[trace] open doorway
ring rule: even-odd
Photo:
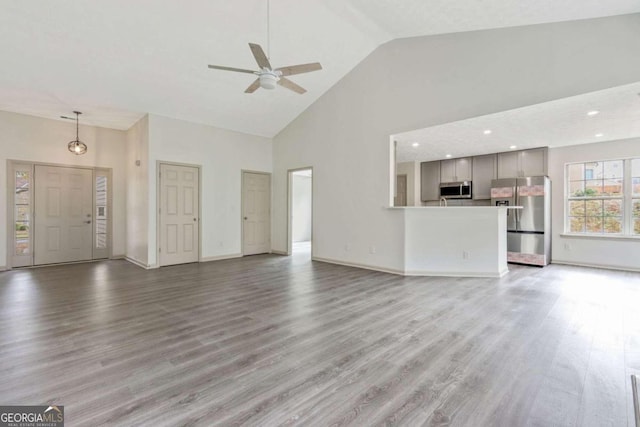
[[[307,258],[311,258],[312,254],[312,242],[313,228],[312,223],[313,177],[312,168],[304,168],[302,169],[289,170],[289,232],[288,253],[293,255]]]

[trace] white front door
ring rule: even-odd
[[[160,164],[160,197],[159,204],[160,208],[159,217],[160,234],[159,247],[159,264],[163,266],[195,262],[199,262],[199,171],[197,167],[182,166],[167,164]]]
[[[88,169],[80,169],[64,167],[42,166],[35,166],[35,191],[34,210],[36,214],[34,221],[34,265],[92,260],[93,234],[92,216],[93,206],[93,171]]]
[[[243,172],[242,182],[243,214],[243,255],[251,255],[270,252],[271,248],[270,235],[270,175],[261,173]]]

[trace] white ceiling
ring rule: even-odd
[[[557,147],[603,141],[640,137],[640,82],[636,83],[502,112],[403,133],[392,136],[397,142],[397,162],[439,160],[450,154],[453,158],[506,151],[513,145],[520,149],[539,147],[544,146]],[[600,111],[595,115],[587,115],[591,111]],[[485,130],[491,130],[490,134],[485,134]],[[418,143],[419,147],[413,147],[413,143]]]
[[[395,38],[580,19],[640,12],[638,0],[483,0],[271,0],[271,61],[276,66],[319,61],[325,68],[321,71],[291,78],[309,91],[303,96],[279,87],[274,91],[259,90],[250,96],[243,91],[253,80],[251,75],[206,69],[208,63],[253,69],[255,64],[248,47],[249,42],[261,43],[266,49],[266,0],[191,0],[187,2],[147,0],[40,1],[32,0],[0,0],[0,56],[3,65],[0,74],[0,109],[51,118],[79,109],[84,112],[83,123],[125,130],[147,112],[269,137],[275,135],[380,44]]]

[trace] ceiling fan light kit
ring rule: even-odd
[[[222,66],[212,65],[208,65],[209,69],[214,69],[252,74],[256,74],[257,78],[245,91],[245,93],[254,93],[259,87],[270,90],[274,89],[278,84],[299,94],[304,94],[306,90],[292,81],[283,76],[287,76],[311,72],[323,69],[319,62],[314,63],[302,64],[277,68],[275,70],[271,65],[269,59],[260,45],[253,43],[248,44],[256,61],[260,69],[259,71]],[[267,1],[267,40],[270,41],[269,32],[269,4]]]
[[[259,76],[260,88],[271,90],[275,88],[277,84],[280,79],[280,77],[277,72],[275,72],[268,70],[264,70]]]

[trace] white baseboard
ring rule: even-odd
[[[129,262],[142,268],[146,269],[150,269],[150,267],[146,264],[136,259],[126,256],[125,255],[124,259]]]
[[[120,259],[126,259],[126,255],[124,254],[119,254],[117,255],[113,255],[113,256],[109,258],[113,260]]]
[[[640,272],[640,268],[636,268],[620,266],[603,265],[599,264],[588,263],[584,263],[569,261],[552,259],[551,264],[567,265],[571,266],[591,268],[606,269],[608,270],[623,271]]]
[[[346,262],[339,260],[317,257],[313,256],[312,259],[314,261],[318,261],[333,264],[351,267],[364,269],[376,271],[393,274],[400,275],[404,275],[404,271],[393,269],[364,264]]]
[[[466,272],[462,273],[458,272],[446,272],[424,271],[415,270],[411,271],[405,271],[357,263],[345,262],[340,260],[318,257],[313,257],[312,260],[351,267],[364,269],[399,275],[406,276],[426,276],[449,277],[468,277],[491,278],[499,278],[504,276],[509,272],[508,268],[496,273],[480,272]]]
[[[288,256],[288,253],[286,251],[276,250],[271,250],[271,253],[274,254],[279,255]]]
[[[6,266],[0,266],[0,272],[5,271],[9,270],[8,269],[8,267]]]
[[[241,253],[237,253],[235,254],[231,254],[218,256],[206,257],[202,257],[199,262],[207,262],[231,259],[243,257]]]
[[[407,271],[403,274],[406,276],[423,276],[446,277],[464,277],[487,278],[500,278],[506,275],[510,271],[506,269],[496,273],[484,272],[458,272],[436,271],[427,271],[415,270]]]

